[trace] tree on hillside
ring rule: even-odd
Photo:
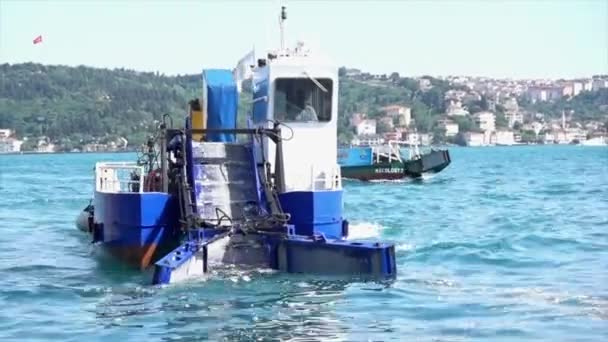
[[[479,130],[479,128],[473,120],[468,116],[455,116],[451,118],[458,124],[459,128],[459,132],[466,132],[475,131]]]
[[[433,137],[433,143],[436,144],[440,144],[445,143],[446,139],[446,129],[442,127],[436,126],[435,126],[432,131]]]
[[[84,139],[71,139],[78,134],[89,136],[102,136],[109,134],[124,136],[131,142],[137,141],[137,132],[148,129],[148,122],[159,119],[167,112],[178,122],[183,120],[187,101],[200,93],[200,75],[167,77],[151,73],[143,73],[120,69],[110,70],[85,67],[47,66],[31,63],[11,65],[5,64],[0,66],[2,70],[2,82],[0,82],[0,126],[15,129],[19,137],[47,135],[56,142],[79,141]],[[39,116],[45,121],[38,121]]]
[[[394,72],[390,74],[389,78],[392,82],[396,82],[399,81],[400,77],[399,73],[395,72]]]
[[[344,132],[339,132],[338,137],[338,144],[343,145],[349,145],[354,137],[354,133],[351,131],[342,131]]]
[[[514,122],[513,127],[514,130],[521,130],[522,126],[523,125],[519,122]]]
[[[418,105],[413,108],[413,113],[414,123],[417,130],[421,132],[431,132],[432,128],[435,124],[435,120],[432,115],[432,109],[424,106],[425,105]]]
[[[508,127],[508,121],[505,116],[503,112],[496,112],[495,115],[495,124],[497,128],[504,128]]]
[[[418,82],[414,79],[410,78],[403,78],[398,81],[398,86],[405,88],[411,91],[411,92],[415,92],[418,90],[419,86]]]
[[[490,109],[489,106],[488,100],[486,96],[484,95],[482,95],[480,100],[479,103],[480,106],[483,111],[486,111]]]
[[[467,104],[466,106],[468,110],[468,112],[472,114],[480,112],[483,110],[480,104],[476,101],[477,102],[472,102]]]
[[[534,131],[530,130],[523,130],[521,133],[521,141],[524,142],[535,142],[537,138],[536,134]]]
[[[387,133],[392,131],[392,128],[386,123],[382,121],[378,121],[376,125],[376,133],[378,134],[382,134]]]
[[[422,102],[429,107],[430,107],[439,112],[444,112],[444,92],[437,88],[433,88],[423,93],[421,99]]]
[[[460,146],[466,146],[467,144],[465,136],[465,132],[459,132],[456,136],[451,139],[452,142]]]

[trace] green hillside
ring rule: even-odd
[[[143,73],[120,69],[110,70],[85,67],[48,66],[37,64],[28,63],[14,65],[0,64],[0,127],[14,128],[19,136],[36,136],[45,135],[54,140],[91,141],[95,138],[114,136],[123,136],[136,143],[144,142],[146,131],[155,119],[159,120],[164,113],[171,113],[175,118],[183,116],[188,100],[194,97],[200,85],[200,78],[196,75],[169,77],[152,73]]]
[[[160,120],[163,114],[168,113],[176,120],[180,120],[184,114],[189,100],[199,95],[201,90],[201,75],[167,76],[157,74],[120,69],[109,70],[86,67],[48,66],[30,63],[12,65],[6,64],[0,65],[0,127],[14,128],[19,136],[47,136],[51,139],[85,143],[100,138],[123,136],[128,138],[132,145],[143,142],[154,120]],[[349,116],[355,111],[365,111],[374,117],[380,107],[395,103],[410,104],[414,91],[406,86],[374,86],[355,81],[344,79],[340,89],[340,133],[349,137],[350,132],[347,128]],[[415,101],[414,114],[422,126],[430,127],[428,120],[423,119],[431,108],[438,114],[442,94],[432,92],[421,97],[421,101]],[[241,101],[239,121],[244,122],[246,101]],[[242,98],[250,97],[245,91]],[[438,106],[428,106],[434,101]]]

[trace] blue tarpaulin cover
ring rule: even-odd
[[[202,71],[207,93],[207,129],[232,129],[236,128],[238,101],[238,90],[231,71],[222,69],[210,69]],[[235,142],[237,137],[233,134],[219,133],[211,133],[207,135],[207,141],[216,142]]]

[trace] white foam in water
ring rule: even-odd
[[[172,271],[170,279],[171,284],[201,280],[205,281],[212,278],[228,280],[235,283],[242,282],[250,282],[255,275],[270,273],[274,273],[276,271],[268,268],[265,255],[265,250],[260,248],[243,248],[243,243],[254,245],[259,242],[260,237],[248,236],[234,235],[230,237],[227,236],[214,241],[208,244],[208,267],[209,273],[203,273],[203,252],[201,251],[196,254],[181,265]]]
[[[423,173],[420,177],[416,179],[407,177],[405,178],[389,180],[391,179],[383,179],[369,180],[369,182],[374,183],[408,183],[417,180],[427,181],[432,179],[439,174],[436,173]]]
[[[353,239],[357,239],[374,238],[380,236],[380,232],[383,228],[381,225],[373,223],[361,222],[363,223],[349,224],[349,233],[348,238],[349,240]]]
[[[203,270],[204,270],[204,264],[203,253],[201,252],[196,254],[192,257],[188,259],[185,263],[181,265],[171,272],[170,283],[177,283],[196,278],[199,279],[204,279],[206,275]]]
[[[413,244],[401,243],[395,246],[396,251],[410,251],[415,249],[415,247]]]
[[[393,180],[387,179],[381,179],[369,180],[370,183],[405,183],[410,182],[413,180],[410,178],[402,178],[400,179],[391,179]]]
[[[421,177],[423,181],[429,180],[433,178],[438,174],[436,173],[423,173],[421,176]]]

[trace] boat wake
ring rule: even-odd
[[[343,181],[351,182],[370,183],[381,183],[379,184],[388,183],[408,183],[430,181],[438,175],[437,173],[423,173],[420,177],[416,178],[406,177],[398,179],[379,179],[361,180],[352,178],[342,177]]]
[[[436,177],[437,175],[437,173],[423,173],[419,179],[419,180],[426,181],[430,180]]]
[[[387,179],[383,179],[369,180],[370,183],[409,183],[415,180],[411,178],[403,178],[401,179],[392,179],[394,180]]]

